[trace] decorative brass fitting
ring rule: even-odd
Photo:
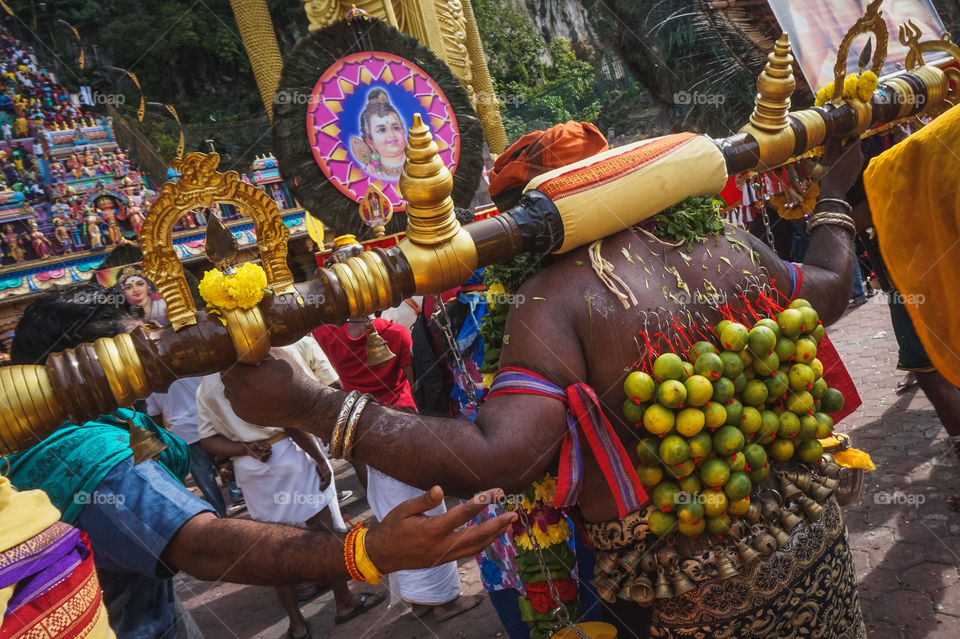
[[[427,294],[449,289],[462,283],[476,270],[478,263],[476,246],[469,234],[461,226],[455,216],[453,202],[450,196],[453,186],[452,174],[439,157],[437,145],[419,115],[415,113],[406,150],[407,159],[398,186],[407,202],[407,238],[399,245],[414,274],[417,294]]]
[[[784,32],[777,41],[773,52],[768,55],[768,60],[756,83],[758,92],[755,99],[755,107],[748,124],[740,131],[751,134],[759,145],[760,156],[757,170],[769,168],[777,165],[794,153],[795,137],[787,118],[791,103],[790,97],[796,86],[796,81],[792,71],[793,59],[788,35]]]
[[[263,316],[259,308],[255,306],[250,309],[241,309],[221,310],[220,312],[225,321],[238,361],[248,364],[255,364],[265,358],[270,348],[270,337]]]

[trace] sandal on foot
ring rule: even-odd
[[[374,593],[370,592],[363,592],[358,595],[359,600],[355,607],[349,612],[343,615],[336,616],[334,620],[335,624],[340,624],[345,623],[375,607],[385,600],[386,594],[383,592]]]
[[[305,622],[306,634],[295,637],[291,628],[286,635],[286,639],[312,639],[312,635],[310,627],[308,622]]]

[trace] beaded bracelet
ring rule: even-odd
[[[343,441],[342,458],[348,461],[352,460],[352,451],[355,433],[360,416],[366,405],[373,396],[370,394],[363,394],[356,402],[348,419],[345,434]]]
[[[375,566],[367,553],[365,546],[365,537],[369,530],[364,527],[358,535],[355,541],[355,562],[358,572],[360,572],[366,582],[375,585],[379,584],[383,576]]]
[[[341,407],[335,425],[331,434],[330,449],[330,456],[337,458],[342,457],[342,449],[344,434],[344,428],[353,406],[361,395],[360,391],[351,391],[345,398]]]
[[[360,523],[356,523],[352,529],[347,534],[344,544],[344,558],[346,567],[351,578],[355,581],[361,582],[365,581],[363,574],[358,570],[356,562],[356,539],[360,532],[365,529],[365,524]]]
[[[846,201],[842,199],[837,198],[825,197],[820,197],[817,201],[817,206],[821,203],[835,203],[839,205],[846,210],[846,214],[848,215],[852,213],[852,206]]]

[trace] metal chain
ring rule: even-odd
[[[440,328],[445,338],[448,348],[454,361],[454,366],[461,375],[465,384],[464,392],[479,408],[482,392],[468,372],[456,342],[445,307],[440,296],[434,296],[434,304],[436,309],[431,318]]]
[[[761,216],[764,224],[766,237],[766,241],[770,248],[775,250],[775,245],[770,224],[769,219],[765,205],[761,210]]]
[[[571,620],[568,612],[560,597],[547,565],[538,541],[529,523],[526,512],[520,505],[517,509],[520,520],[523,525],[550,591],[550,596],[556,605],[551,611],[558,621],[551,630],[551,636],[557,627],[564,626],[580,639],[589,639],[578,626]]]

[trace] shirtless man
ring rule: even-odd
[[[511,310],[505,331],[511,337],[501,352],[500,367],[518,367],[535,372],[561,388],[584,382],[594,389],[605,414],[636,465],[635,445],[642,435],[621,417],[621,406],[626,398],[621,385],[638,353],[634,338],[650,311],[697,311],[714,324],[723,319],[715,309],[699,302],[684,307],[663,297],[661,287],[676,286],[676,279],[663,271],[650,254],[663,255],[692,289],[703,290],[705,277],[731,298],[737,286],[745,287],[743,269],[774,281],[778,289],[790,295],[791,272],[766,245],[747,233],[727,226],[728,237],[747,245],[759,256],[760,269],[743,248],[720,237],[696,244],[688,264],[673,250],[629,229],[604,239],[601,252],[637,296],[640,304],[626,310],[592,271],[586,247],[577,248],[525,282],[517,297],[529,301]],[[521,492],[540,476],[556,456],[568,430],[566,404],[550,397],[509,393],[488,398],[473,423],[403,413],[378,405],[369,405],[360,418],[353,457],[416,487],[439,484],[452,494],[466,496],[494,482],[509,492]],[[282,359],[267,359],[259,367],[239,366],[224,374],[226,392],[237,413],[250,422],[278,424],[308,430],[328,442],[345,393],[319,385]],[[852,233],[836,225],[824,225],[813,228],[799,287],[792,296],[806,298],[817,309],[824,324],[835,322],[845,310],[852,273]],[[618,520],[618,507],[597,461],[583,442],[583,486],[578,505],[583,519],[589,524]],[[823,162],[830,167],[821,183],[821,198],[843,198],[860,171],[862,156],[856,143],[844,148],[834,141]],[[841,523],[836,535],[848,582],[836,588],[852,599],[834,605],[853,609],[850,618],[830,624],[831,637],[861,636],[862,626],[851,570],[846,572],[849,556]],[[616,604],[622,637],[645,636],[640,622],[627,618],[639,606]],[[793,636],[777,626],[748,631],[743,628],[745,613],[725,625],[741,637]],[[623,256],[621,248],[643,256],[653,275]],[[270,402],[245,391],[250,388],[270,389]],[[836,210],[841,207],[826,200],[818,210]],[[722,256],[733,265],[716,274]],[[773,610],[771,617],[785,617],[783,610]]]

